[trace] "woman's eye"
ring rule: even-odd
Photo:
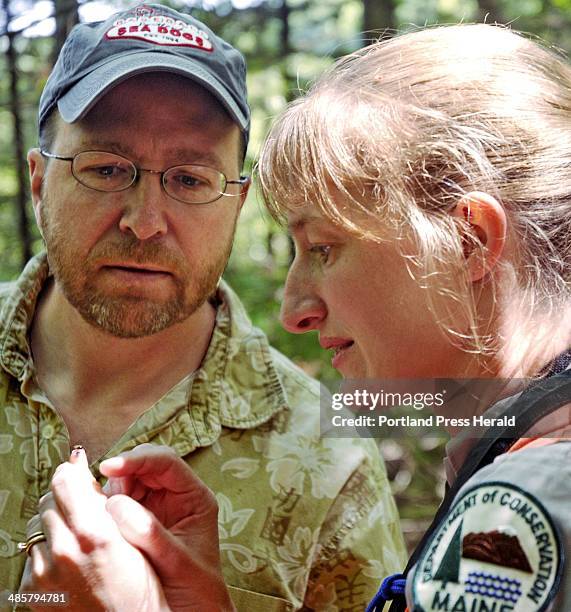
[[[322,263],[327,263],[330,256],[331,249],[331,245],[317,245],[310,247],[309,251],[314,254],[319,258]]]

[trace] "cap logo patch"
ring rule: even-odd
[[[176,46],[191,47],[209,52],[213,51],[213,45],[205,31],[193,25],[172,17],[156,13],[151,7],[139,7],[131,14],[115,21],[112,27],[105,33],[105,38],[109,40],[130,39],[136,39],[163,46]]]
[[[466,491],[434,533],[416,566],[412,584],[413,608],[416,612],[438,610],[449,612],[537,612],[545,610],[556,595],[563,567],[563,556],[560,536],[550,516],[541,503],[529,493],[509,483],[497,482],[483,484]]]

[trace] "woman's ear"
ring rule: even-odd
[[[504,209],[494,197],[486,193],[474,191],[466,194],[460,198],[452,212],[453,216],[462,219],[469,225],[471,237],[463,237],[464,253],[471,281],[475,282],[483,279],[494,268],[504,251],[507,231],[507,219]]]

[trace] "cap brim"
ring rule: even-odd
[[[65,93],[58,101],[58,109],[64,121],[68,123],[72,123],[84,117],[100,98],[121,82],[132,76],[148,72],[168,72],[185,76],[201,85],[216,97],[243,131],[248,130],[248,121],[228,91],[211,72],[205,69],[203,65],[190,58],[182,58],[171,54],[155,52],[136,52],[122,55],[100,66],[87,75]]]

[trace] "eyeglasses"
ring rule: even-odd
[[[42,150],[41,154],[48,158],[71,162],[71,172],[75,179],[84,186],[100,192],[119,192],[127,189],[137,182],[142,172],[160,175],[162,187],[167,194],[174,199],[187,204],[207,204],[213,202],[226,195],[227,186],[232,184],[245,185],[249,179],[243,176],[238,180],[228,180],[222,172],[207,166],[188,164],[170,167],[163,171],[140,168],[129,160],[117,154],[100,151],[82,151],[71,157],[61,156]]]

